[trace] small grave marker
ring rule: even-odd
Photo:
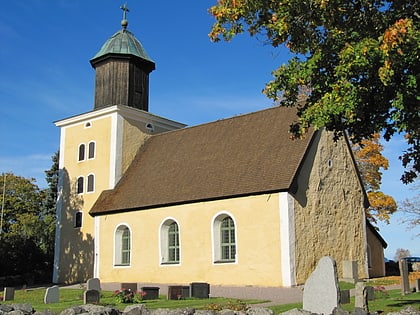
[[[100,301],[100,292],[92,289],[93,290],[86,290],[84,293],[84,304],[98,304]]]
[[[58,303],[59,301],[59,287],[55,285],[46,289],[45,295],[44,298],[44,303],[47,304],[54,303]]]
[[[101,291],[100,282],[101,281],[97,278],[92,278],[87,280],[87,285],[86,283],[87,290],[95,290],[99,292]]]
[[[143,293],[144,294],[143,297],[144,300],[151,300],[158,299],[159,297],[159,287],[142,287],[141,290]]]
[[[14,294],[15,290],[14,287],[5,287],[4,289],[3,300],[6,301],[10,300],[14,300]]]
[[[358,278],[358,266],[357,261],[344,261],[342,262],[343,270],[343,277],[342,279],[343,281],[353,283],[353,284],[357,282]]]
[[[375,300],[375,291],[373,287],[371,286],[366,286],[367,294],[367,299],[370,300]]]
[[[357,282],[355,286],[355,311],[368,312],[368,294],[367,289],[364,282]]]
[[[399,265],[401,277],[401,285],[402,295],[405,295],[410,293],[409,273],[408,269],[408,265],[407,260],[402,259],[399,261]]]
[[[340,304],[349,304],[350,302],[350,290],[340,290]]]
[[[169,286],[168,289],[168,294],[167,296],[168,300],[177,300],[185,298],[188,298],[190,295],[190,287],[188,286],[183,286],[177,285],[179,286]]]
[[[191,297],[203,299],[205,299],[209,298],[210,290],[210,285],[207,283],[194,282],[190,284],[191,290]]]

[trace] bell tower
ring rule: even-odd
[[[60,152],[56,234],[53,283],[79,283],[100,275],[99,264],[100,260],[98,242],[100,226],[98,220],[89,215],[89,211],[103,191],[113,189],[130,165],[140,147],[146,143],[153,135],[185,127],[185,125],[150,113],[148,104],[149,92],[149,73],[155,69],[155,64],[149,57],[141,44],[127,28],[128,24],[126,17],[128,9],[125,5],[121,7],[123,13],[122,28],[106,41],[100,50],[89,62],[96,71],[94,110],[83,113],[56,121],[55,125],[60,128]]]
[[[126,5],[120,7],[123,11],[123,18],[121,22],[122,29],[117,32],[110,38],[105,43],[100,50],[90,61],[92,67],[96,70],[94,110],[115,105],[124,105],[146,111],[148,111],[149,89],[149,73],[155,69],[155,64],[150,58],[141,44],[130,31],[127,30],[128,22],[125,16],[129,10]]]

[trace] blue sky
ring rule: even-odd
[[[121,27],[122,11],[118,8],[125,2],[116,0],[25,0],[3,2],[0,12],[0,131],[2,142],[0,153],[0,172],[12,172],[17,175],[36,178],[39,187],[45,187],[44,171],[51,167],[51,157],[59,146],[59,130],[52,122],[88,111],[93,110],[94,72],[89,62],[105,41]],[[272,106],[272,102],[260,92],[271,78],[271,71],[286,61],[290,56],[287,50],[272,48],[257,38],[250,38],[246,35],[238,37],[229,43],[211,43],[207,36],[213,21],[207,10],[216,0],[188,1],[184,0],[163,2],[131,0],[126,3],[131,10],[128,14],[129,28],[142,43],[149,55],[156,62],[156,70],[150,74],[150,88],[149,111],[155,114],[188,124],[193,125],[254,111]],[[397,156],[404,148],[404,141],[400,137],[389,143],[385,143],[385,155],[390,161],[390,169],[384,172],[382,190],[400,201],[416,193],[399,181],[402,170]],[[385,253],[388,258],[393,258],[397,248],[409,249],[413,255],[420,256],[420,243],[415,236],[420,230],[407,230],[405,225],[401,224],[401,213],[392,217],[390,225],[380,224],[380,232],[389,245]]]

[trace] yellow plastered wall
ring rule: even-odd
[[[64,144],[60,150],[63,165],[62,172],[62,195],[61,214],[60,257],[58,282],[74,283],[84,281],[93,275],[93,259],[94,219],[89,216],[88,212],[101,192],[109,187],[109,173],[111,133],[111,117],[107,116],[100,119],[89,120],[77,123],[66,127],[62,132],[64,136]],[[88,159],[87,150],[83,161],[78,161],[79,147],[82,142],[87,148],[91,141],[95,142],[95,155],[94,159]],[[88,174],[93,174],[95,177],[94,192],[86,192]],[[76,181],[79,176],[84,176],[84,193],[76,194]],[[82,212],[82,228],[74,228],[76,212]]]
[[[103,283],[110,282],[134,282],[172,284],[174,283],[207,282],[213,285],[223,285],[244,286],[252,284],[258,286],[282,286],[281,269],[280,240],[280,224],[278,194],[272,194],[198,203],[100,216],[99,221],[100,262],[99,271],[99,277]],[[220,213],[227,213],[234,219],[236,231],[236,248],[237,254],[235,263],[218,264],[213,262],[213,251],[212,226],[214,218]],[[179,226],[181,253],[180,263],[175,265],[161,265],[160,260],[160,228],[165,219],[175,220]],[[131,230],[131,265],[127,267],[114,266],[114,232],[120,224],[126,224]]]
[[[54,276],[54,281],[60,283],[72,283],[84,281],[93,276],[94,266],[94,220],[88,213],[102,191],[114,187],[128,167],[139,149],[150,136],[150,134],[154,134],[183,127],[183,124],[150,115],[149,113],[125,107],[115,106],[69,118],[56,123],[61,129],[60,156],[61,192],[57,208],[60,221],[57,236]],[[83,176],[87,187],[87,177],[90,173],[95,176],[95,188],[93,192],[76,193],[76,181],[79,176]],[[78,161],[79,147],[82,143],[88,147],[90,141],[95,142],[95,158],[89,160],[86,152],[85,161]],[[74,228],[75,214],[79,211],[83,212],[83,222],[81,228]],[[153,130],[148,130],[146,126],[149,122],[154,126]]]

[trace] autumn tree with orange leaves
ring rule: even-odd
[[[352,147],[358,168],[369,200],[370,206],[366,211],[366,215],[370,222],[375,223],[379,220],[389,223],[390,215],[397,210],[397,204],[392,196],[384,194],[380,189],[382,177],[382,170],[387,170],[389,165],[388,160],[382,155],[383,147],[379,142],[380,136],[377,132],[368,140],[366,139],[362,140],[360,144],[354,144]]]
[[[275,48],[287,49],[295,56],[272,72],[273,78],[263,90],[266,95],[281,106],[297,106],[299,119],[290,129],[297,136],[303,135],[310,125],[317,129],[324,127],[335,132],[336,137],[346,133],[358,144],[380,132],[387,141],[398,132],[406,135],[407,147],[401,154],[401,163],[406,168],[401,180],[406,183],[412,182],[420,173],[420,1],[416,0],[220,0],[209,10],[215,20],[209,36],[214,41],[224,40],[229,41],[237,35],[244,32]],[[307,102],[297,102],[302,87],[308,87]]]

